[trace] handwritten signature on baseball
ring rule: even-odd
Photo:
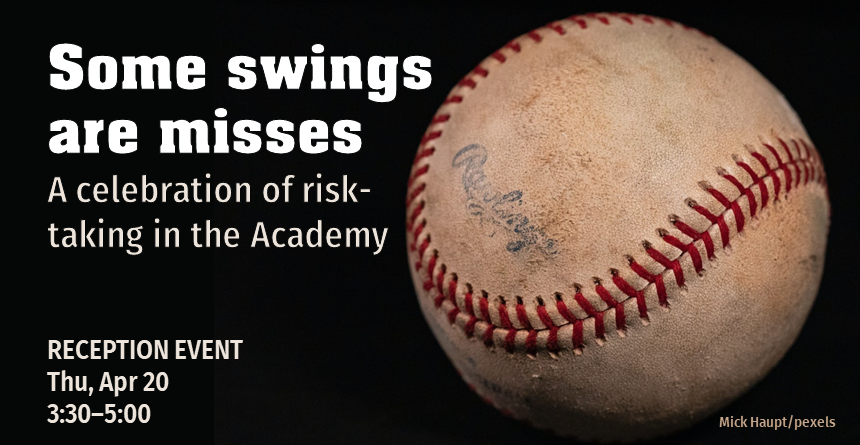
[[[508,234],[512,240],[506,244],[506,249],[513,254],[528,248],[534,248],[547,257],[557,254],[556,240],[549,238],[543,229],[532,223],[529,218],[517,210],[523,205],[523,191],[516,190],[503,194],[495,190],[485,175],[484,168],[488,155],[486,148],[478,144],[471,144],[461,149],[455,156],[452,163],[453,167],[462,169],[462,185],[468,197],[466,207],[469,214],[478,217],[481,225],[491,230],[488,236],[493,237],[499,229]]]

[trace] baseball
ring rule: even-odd
[[[776,365],[796,338],[814,301],[822,273],[830,209],[822,162],[799,119],[781,93],[753,67],[714,38],[671,20],[632,14],[587,14],[558,21],[513,39],[470,71],[447,96],[421,140],[409,180],[406,211],[410,267],[421,309],[436,338],[466,383],[483,399],[507,415],[563,436],[602,441],[646,439],[683,429],[713,413],[748,390]]]

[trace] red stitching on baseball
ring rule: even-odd
[[[457,274],[452,274],[452,278],[449,282],[448,289],[448,298],[451,303],[456,306],[457,304],[456,298],[457,278]],[[440,276],[440,285],[444,277],[445,276]]]
[[[644,241],[643,244],[647,254],[653,259],[660,264],[667,270],[673,270],[676,282],[679,287],[684,287],[685,278],[679,260],[677,259],[673,261],[668,259],[663,253],[654,248],[648,241]]]
[[[466,337],[471,338],[475,335],[475,325],[478,321],[478,318],[472,315],[463,327],[463,332],[466,332]]]
[[[416,248],[417,241],[424,228],[426,227],[426,220],[422,220],[422,222],[417,226],[413,229],[413,241],[411,245],[411,250],[415,252]]]
[[[705,190],[709,192],[716,200],[726,208],[730,206],[730,201],[719,191],[706,183]]]
[[[517,297],[517,303],[516,308],[517,318],[520,324],[526,329],[531,329],[532,327],[527,315],[525,308],[520,297]]]
[[[687,205],[698,213],[706,218],[712,224],[716,224],[718,217],[712,213],[706,208],[699,205],[695,200],[691,199],[686,200]]]
[[[738,234],[745,229],[745,216],[741,210],[739,199],[746,196],[751,217],[755,218],[759,207],[764,210],[770,200],[770,192],[765,180],[769,177],[773,184],[774,202],[780,198],[782,181],[777,172],[781,170],[785,176],[785,193],[810,181],[820,184],[827,194],[827,184],[819,153],[804,140],[790,139],[796,154],[785,140],[777,138],[788,159],[785,163],[773,144],[761,143],[777,162],[776,168],[772,168],[766,157],[751,147],[747,147],[749,154],[764,168],[764,174],[759,174],[747,162],[733,155],[733,160],[750,178],[750,185],[744,186],[742,180],[719,167],[716,172],[739,191],[739,196],[731,200],[720,190],[703,181],[699,185],[724,208],[718,215],[691,199],[684,200],[686,204],[710,223],[709,227],[700,232],[674,215],[669,216],[670,223],[690,240],[687,244],[663,229],[656,230],[661,239],[681,253],[671,260],[647,241],[643,242],[646,253],[664,269],[653,274],[629,255],[627,259],[629,268],[648,283],[638,290],[615,269],[611,269],[612,284],[628,298],[617,301],[599,278],[594,278],[595,292],[608,307],[598,312],[582,293],[580,284],[573,284],[576,289],[573,299],[586,315],[579,319],[568,307],[560,293],[555,293],[557,313],[565,320],[559,325],[554,322],[541,298],[537,297],[536,315],[543,327],[539,329],[533,328],[526,305],[517,297],[515,311],[520,328],[516,328],[511,321],[505,298],[499,295],[498,326],[490,316],[489,299],[485,290],[474,296],[470,283],[462,283],[465,288],[461,308],[457,300],[458,279],[456,274],[450,273],[446,294],[444,284],[447,268],[439,262],[439,251],[433,250],[429,258],[424,258],[431,243],[430,234],[421,239],[427,220],[414,225],[427,206],[423,199],[408,213],[407,226],[414,236],[409,248],[418,255],[416,270],[421,270],[426,260],[427,276],[423,286],[427,292],[435,291],[434,305],[441,307],[448,304],[446,315],[450,324],[457,325],[458,314],[467,317],[462,327],[466,336],[473,337],[479,321],[483,330],[482,340],[487,347],[495,347],[494,329],[506,329],[501,346],[509,353],[515,352],[517,332],[525,331],[524,350],[532,357],[538,352],[538,338],[541,330],[548,330],[544,348],[553,355],[559,351],[558,332],[562,325],[572,325],[573,352],[580,355],[585,344],[583,326],[586,319],[593,318],[595,339],[605,340],[604,315],[611,310],[615,311],[616,329],[621,333],[626,330],[625,302],[635,298],[641,320],[648,320],[648,311],[644,295],[646,287],[654,284],[659,303],[664,308],[670,307],[662,274],[672,270],[678,287],[684,287],[685,279],[680,260],[684,254],[688,254],[696,272],[701,273],[704,268],[703,260],[695,242],[701,240],[709,260],[715,259],[715,248],[710,232],[715,227],[719,230],[723,248],[729,247],[730,233],[724,216],[730,211],[734,216]],[[423,146],[440,137],[442,133],[438,128],[423,137],[414,161],[415,166],[408,183],[407,208],[426,190],[426,182],[418,182],[429,170],[429,164],[419,165],[435,153],[435,148]],[[672,21],[649,16],[609,13],[611,17],[632,25],[634,17],[653,26],[658,19],[671,28],[676,24]],[[591,18],[609,26],[611,22],[607,16],[592,13],[581,16],[572,16],[567,19],[580,29],[586,29]],[[503,64],[508,59],[501,51],[521,52],[521,44],[515,40],[489,56]],[[561,36],[570,31],[560,22],[553,22],[545,26]],[[475,89],[478,84],[469,76],[459,82],[459,88]],[[430,125],[440,125],[450,120],[451,114],[434,115]],[[453,94],[443,101],[443,106],[462,102],[465,96]],[[533,31],[523,36],[537,43],[543,42],[543,36]],[[473,71],[476,76],[487,77],[490,72],[479,64]],[[475,297],[478,302],[479,314],[475,313]],[[759,200],[752,190],[757,187],[759,192]]]
[[[577,319],[573,324],[572,342],[575,349],[581,350],[583,346],[583,325],[582,320]],[[602,331],[602,312],[600,316],[595,318],[595,324],[597,327],[597,321],[599,317],[600,323],[600,328]],[[597,336],[601,339],[603,337]]]
[[[743,214],[737,201],[731,201],[731,210],[735,216],[736,224],[736,228],[738,233],[743,232],[744,228],[745,220],[744,214]]]
[[[595,288],[597,293],[600,297],[607,305],[609,307],[615,307],[618,303],[606,289],[598,279],[595,279],[596,284]]]
[[[484,344],[489,347],[493,346],[494,345],[493,338],[494,325],[490,324],[488,324],[483,337]]]
[[[501,299],[498,309],[498,312],[500,320],[501,326],[507,329],[513,329],[513,326],[511,322],[508,314],[506,305],[503,299],[499,298]]]
[[[440,295],[437,295],[434,299],[434,306],[437,308],[441,308],[442,303],[444,300],[444,296]],[[432,285],[428,287],[428,282],[425,282],[424,285],[425,290],[428,290],[432,288]]]
[[[595,322],[595,337],[602,340],[605,340],[604,314],[605,312],[600,312],[595,314],[594,318]],[[581,320],[576,320],[579,322]]]
[[[632,270],[638,275],[649,282],[655,284],[659,302],[661,306],[667,308],[669,307],[666,289],[663,281],[662,274],[653,275],[642,266],[640,265],[631,256],[627,256],[628,263]]]
[[[455,307],[454,307],[447,313],[448,320],[450,324],[454,324],[456,317],[459,313],[460,312],[459,308]]]
[[[419,151],[416,155],[416,157],[413,163],[416,164],[422,159],[431,155],[435,152],[435,148],[434,147],[430,147]]]
[[[555,22],[552,22],[548,24],[547,23],[546,27],[553,30],[554,31],[560,35],[565,35],[566,33],[565,29],[559,24]]]
[[[625,309],[623,304],[616,304],[616,306],[614,307],[616,319],[616,329],[619,331],[626,331],[626,322]]]
[[[473,295],[471,290],[468,290],[464,297],[464,304],[466,311],[469,315],[473,317],[475,316],[473,302]]]
[[[761,196],[761,208],[764,209],[769,201],[769,193],[767,188],[762,180],[761,182],[757,175],[754,180],[759,183]],[[764,167],[766,171],[766,176],[772,172],[769,165],[766,160],[761,154],[755,152],[751,154]],[[778,191],[778,187],[774,189]]]
[[[580,291],[577,291],[574,298],[581,308],[585,311],[588,316],[593,316],[597,314],[597,312],[586,298],[582,294]]]
[[[722,177],[730,182],[738,189],[740,193],[744,193],[745,187],[741,184],[739,180],[722,168],[718,168],[717,173]]]
[[[557,336],[559,328],[555,326],[551,325],[549,326],[550,331],[546,343],[546,348],[549,352],[554,354],[559,352],[558,338]]]
[[[804,178],[803,183],[805,186],[808,182],[809,178],[809,169],[806,163],[802,163],[803,168],[804,172]],[[794,144],[795,148],[797,151],[799,156],[801,156],[800,153],[800,146],[797,141],[793,139],[792,142]],[[807,157],[809,154],[807,150],[807,152]]]
[[[425,201],[421,201],[419,205],[415,208],[409,218],[407,225],[407,231],[411,232],[413,227],[413,223],[424,209],[425,205]]]
[[[777,161],[778,167],[780,167],[784,165],[784,164],[781,158],[774,147],[772,145],[768,144],[765,143],[764,146],[773,154]]]
[[[429,237],[425,238],[418,250],[419,256],[419,257],[423,257],[426,250],[429,246],[430,241],[430,237],[428,236]],[[435,262],[435,257],[436,259],[435,255],[431,260]],[[419,270],[421,264],[419,260],[418,266]]]
[[[438,255],[434,253],[434,255],[430,259],[428,263],[428,278],[423,284],[424,289],[428,291],[433,288],[432,272],[435,270],[436,263],[438,258]],[[444,295],[440,293],[435,300],[438,301],[437,307],[439,307],[444,299]],[[422,245],[421,251],[422,250],[426,249],[429,244],[429,240],[425,240],[425,241]]]
[[[721,237],[721,240],[723,248],[729,247],[730,243],[729,230],[727,225],[725,221],[724,215],[721,214],[717,219],[717,225],[719,229]]]
[[[783,162],[781,158],[776,151],[774,147],[768,144],[763,144],[773,155],[777,161],[777,169],[783,168],[785,164]],[[778,200],[780,195],[780,182],[778,176],[774,174],[774,200]],[[790,175],[785,178],[790,178]]]
[[[805,174],[804,181],[804,185],[806,185],[811,177],[813,176],[815,172],[814,169],[809,169],[807,163],[803,163]],[[802,144],[805,150],[806,158],[810,158],[811,155],[808,147],[805,142],[801,140],[801,144]],[[800,146],[797,141],[798,140],[793,140],[794,144],[798,151],[798,154],[800,151]]]
[[[594,18],[598,20],[605,25],[609,25],[610,23],[608,18],[603,16],[598,16],[597,13],[588,13],[584,16]]]
[[[629,297],[636,298],[640,318],[648,320],[647,307],[643,291],[634,289],[626,280],[619,276],[619,271],[616,269],[611,269],[611,273],[613,277],[613,283],[624,293]]]
[[[525,343],[527,355],[528,354],[533,356],[536,355],[537,345],[537,330],[530,330],[527,337]]]
[[[439,293],[439,294],[444,296],[443,287],[443,282],[445,273],[447,268],[444,264],[442,264],[436,276],[436,287]]]
[[[616,12],[612,12],[607,14],[610,16],[615,17],[616,17],[631,25],[633,25],[634,24],[632,19],[629,14],[624,14]]]
[[[421,145],[425,145],[428,142],[432,140],[436,139],[440,137],[442,133],[441,131],[435,131],[429,133],[425,136],[422,138]]]
[[[504,347],[505,351],[509,353],[513,353],[515,349],[515,338],[518,331],[515,329],[508,329],[507,333],[504,340]]]
[[[473,337],[474,333],[475,326],[478,320],[473,314],[464,326],[464,331],[467,337],[469,338]]]
[[[568,18],[568,20],[572,21],[578,25],[579,25],[581,29],[583,29],[587,28],[587,24],[586,21],[580,16],[576,15]]]
[[[406,202],[406,207],[408,208],[411,204],[417,197],[419,194],[423,192],[426,187],[426,183],[422,183],[422,184],[412,191],[409,195]]]
[[[541,321],[546,327],[551,327],[555,325],[547,312],[546,308],[543,303],[541,299],[537,308],[538,316]]]
[[[666,242],[680,250],[685,251],[689,253],[695,269],[698,274],[703,271],[703,263],[699,252],[693,242],[686,244],[682,243],[679,239],[671,235],[664,229],[658,229],[659,236]]]
[[[715,248],[711,236],[709,232],[706,231],[701,233],[702,240],[706,248],[706,252],[709,260],[713,260],[715,257]]]
[[[490,322],[491,320],[489,312],[489,307],[488,300],[485,295],[479,299],[479,309],[481,314],[482,320],[487,321],[485,322]]]
[[[787,154],[789,161],[789,162],[793,162],[794,160],[793,154],[792,154],[790,149],[784,140],[780,138],[778,138],[778,140],[785,150]]]
[[[576,321],[576,318],[568,309],[560,294],[557,294],[556,297],[557,299],[556,304],[557,310],[567,322],[572,323]]]
[[[459,86],[472,88],[473,90],[476,86],[476,85],[475,81],[468,77],[463,79],[458,83]]]
[[[424,165],[415,171],[408,181],[408,186],[411,186],[418,177],[423,175],[426,174],[429,169],[429,165]]]

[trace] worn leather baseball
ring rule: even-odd
[[[592,14],[564,19],[517,38],[483,61],[452,90],[421,140],[408,188],[407,217],[410,267],[423,313],[441,345],[470,388],[499,410],[541,428],[582,439],[631,440],[666,434],[688,426],[723,407],[751,387],[775,365],[796,338],[815,298],[822,272],[830,209],[822,163],[799,119],[782,95],[752,66],[711,37],[675,22],[643,15]]]

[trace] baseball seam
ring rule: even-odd
[[[554,357],[562,350],[569,349],[580,355],[589,340],[601,345],[606,339],[606,319],[614,319],[617,334],[625,336],[629,311],[636,310],[643,325],[649,322],[647,301],[655,294],[658,305],[665,310],[669,308],[667,284],[685,290],[685,274],[694,273],[701,275],[704,271],[703,252],[709,261],[714,261],[718,240],[723,249],[729,247],[734,235],[744,232],[748,219],[756,219],[758,211],[793,190],[812,181],[827,188],[820,156],[810,143],[801,139],[776,138],[777,143],[762,142],[763,153],[750,146],[746,147],[751,160],[733,154],[733,161],[740,169],[736,176],[721,168],[716,169],[716,174],[734,187],[722,191],[705,180],[698,183],[719,205],[704,206],[689,198],[684,202],[707,222],[703,231],[695,230],[696,223],[683,221],[676,215],[668,215],[668,221],[676,230],[675,235],[662,228],[656,229],[666,251],[661,251],[648,241],[642,241],[642,247],[653,263],[642,265],[630,255],[625,256],[631,273],[614,268],[609,270],[611,280],[593,277],[594,293],[606,307],[598,308],[583,294],[584,286],[575,283],[573,300],[559,292],[554,292],[555,305],[539,296],[534,298],[535,305],[527,305],[519,295],[513,298],[501,296],[492,301],[485,290],[475,291],[470,283],[460,283],[456,272],[449,271],[432,245],[430,233],[426,230],[424,191],[427,185],[424,178],[430,167],[429,159],[436,153],[432,143],[442,135],[444,125],[452,116],[444,110],[463,101],[465,96],[457,93],[465,89],[476,89],[479,79],[489,76],[487,65],[492,59],[502,65],[508,57],[522,51],[525,40],[538,44],[550,34],[564,35],[572,29],[587,29],[590,22],[611,25],[613,18],[632,26],[637,20],[650,25],[682,26],[690,31],[694,29],[670,20],[643,15],[609,13],[573,16],[564,21],[551,23],[510,42],[479,65],[462,80],[443,103],[420,143],[407,188],[407,230],[411,235],[410,252],[417,254],[416,271],[425,271],[424,288],[437,308],[445,312],[450,323],[460,328],[467,337],[479,336],[487,347],[500,347],[509,353],[524,352],[534,358],[539,350],[544,350]],[[655,264],[663,270],[650,271]]]

